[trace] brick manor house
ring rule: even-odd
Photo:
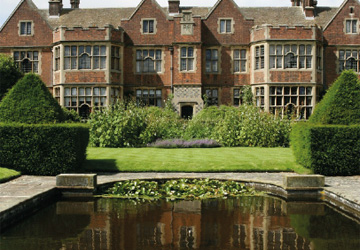
[[[109,105],[119,98],[130,96],[146,105],[163,106],[168,94],[174,94],[173,102],[180,116],[192,116],[204,107],[204,94],[209,105],[240,105],[242,101],[242,90],[244,86],[251,86],[257,106],[266,111],[283,115],[291,111],[301,118],[308,118],[319,98],[319,93],[330,85],[345,68],[359,72],[360,44],[359,28],[360,8],[359,0],[345,0],[340,7],[317,7],[317,0],[291,0],[292,7],[239,8],[233,0],[220,0],[212,7],[182,7],[179,0],[168,0],[168,7],[162,7],[154,0],[142,0],[136,8],[113,8],[81,9],[80,0],[69,0],[72,8],[64,9],[61,0],[50,0],[48,10],[38,9],[31,0],[22,0],[0,30],[0,53],[10,54],[23,72],[38,73],[61,105],[85,115],[95,108]]]

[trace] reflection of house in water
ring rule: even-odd
[[[71,242],[63,244],[63,249],[168,249],[172,248],[203,249],[209,248],[224,249],[312,249],[310,242],[297,234],[291,226],[290,216],[287,215],[288,206],[284,201],[261,197],[244,197],[240,199],[229,200],[187,201],[168,203],[161,201],[137,205],[131,201],[118,201],[102,199],[95,202],[94,207],[95,213],[91,213],[90,225],[79,236],[77,243]]]

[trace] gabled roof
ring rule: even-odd
[[[331,23],[337,16],[342,10],[344,7],[349,1],[350,0],[344,0],[344,1],[340,7],[339,7],[337,11],[333,16],[324,27],[324,31],[328,28]]]
[[[103,27],[109,24],[115,27],[121,26],[121,20],[128,20],[132,18],[146,0],[144,0],[135,8],[107,8],[79,9],[63,9],[61,15],[58,17],[50,17],[49,14],[48,9],[38,10],[31,0],[22,0],[14,11],[15,12],[21,4],[25,1],[33,5],[36,10],[49,25],[53,29],[60,26],[65,26],[70,28],[75,27]],[[244,18],[254,20],[254,24],[257,25],[267,24],[275,26],[284,25],[290,26],[303,25],[305,26],[316,25],[324,27],[330,23],[335,17],[341,8],[321,7],[316,7],[316,15],[314,19],[310,20],[305,17],[302,7],[237,7]],[[216,8],[223,0],[219,0],[213,7],[180,7],[180,13],[185,10],[191,10],[194,16],[200,16],[206,20]],[[172,18],[168,13],[168,7],[160,7],[156,0],[148,0],[154,2],[164,14],[167,18]],[[7,19],[9,20],[13,14]],[[233,3],[237,6],[235,2]]]
[[[220,4],[223,0],[218,0],[215,4],[210,10],[208,13],[204,18],[204,19],[208,19],[208,18],[215,10]],[[235,6],[239,9],[238,5],[232,0],[228,0],[231,1],[234,5]]]
[[[8,18],[6,20],[0,29],[1,32],[2,30],[7,24],[12,17],[19,8],[23,3],[23,2],[27,0],[21,0],[16,7],[12,12]],[[30,0],[30,1],[32,4],[34,3]]]
[[[34,10],[37,12],[43,17],[41,14],[41,13],[37,7],[33,2],[32,0],[21,0],[19,3],[7,19],[4,23],[0,29],[0,33],[3,29],[11,19],[14,15],[15,13],[25,1],[26,1],[29,6]],[[46,18],[44,18],[45,21],[51,29],[51,25],[48,22]]]
[[[156,0],[142,0],[136,8],[135,10],[129,18],[129,21],[136,13],[146,1],[152,1],[152,3],[156,5],[163,13],[168,19],[169,17],[169,16],[158,3]]]
[[[49,22],[53,29],[61,26],[65,26],[69,28],[76,27],[92,27],[96,26],[99,27],[103,27],[109,24],[115,27],[121,26],[121,19],[127,18],[134,12],[134,8],[104,8],[102,9],[63,9],[59,17],[50,17],[47,9],[43,10],[40,10],[41,15]]]
[[[254,7],[250,7],[248,8],[240,8],[241,12],[246,19],[253,19],[255,25],[269,24],[275,26],[284,25],[291,26],[302,25],[306,26],[313,25],[324,26],[331,18],[334,14],[337,8],[322,7],[316,7],[316,15],[314,19],[310,20],[305,17],[302,7],[268,7],[264,8]]]

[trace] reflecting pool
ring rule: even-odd
[[[338,212],[322,203],[288,202],[272,197],[259,196],[261,197],[242,197],[234,199],[220,199],[197,201],[185,201],[167,202],[163,200],[146,202],[112,199],[96,199],[84,202],[65,200],[59,201],[0,234],[0,250],[37,250],[42,249],[49,250],[54,249],[65,250],[72,249],[212,249],[318,249],[335,250],[360,249],[360,226],[359,222]]]

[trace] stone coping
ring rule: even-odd
[[[301,175],[294,173],[188,173],[158,173],[150,172],[148,173],[99,173],[94,183],[90,182],[86,183],[94,186],[99,185],[105,185],[120,181],[134,179],[166,179],[189,178],[203,178],[241,181],[248,185],[260,190],[264,190],[287,199],[296,199],[301,198],[322,200],[356,217],[360,220],[360,176],[340,177],[325,177],[324,182],[325,186],[321,187],[322,183],[321,178],[314,182],[320,184],[319,187],[311,187],[308,191],[306,187],[295,188],[285,181],[288,179],[297,178]],[[37,210],[42,206],[48,204],[49,200],[57,198],[60,193],[60,189],[56,188],[56,177],[21,176],[13,180],[0,184],[0,231],[31,213]],[[306,177],[312,178],[316,175],[311,175]],[[71,189],[71,185],[64,188]]]

